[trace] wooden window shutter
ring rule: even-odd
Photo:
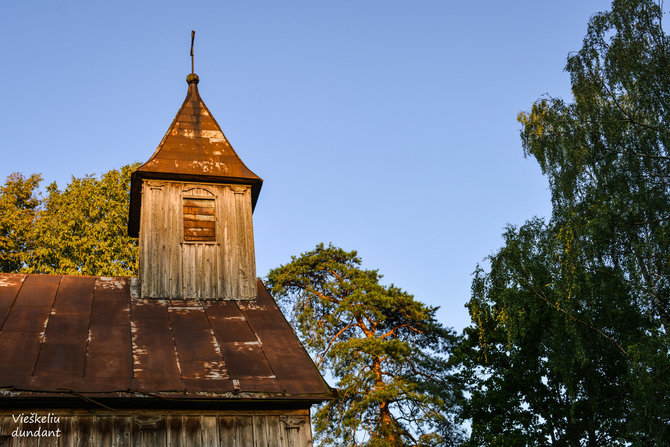
[[[189,242],[216,242],[216,225],[215,202],[214,198],[195,198],[183,197],[183,229],[184,241]]]

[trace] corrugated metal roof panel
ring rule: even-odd
[[[119,283],[115,284],[107,278],[96,278],[94,289],[94,296],[90,316],[90,325],[88,347],[86,355],[84,377],[91,379],[108,380],[116,389],[129,389],[133,371],[131,343],[130,304],[129,298],[130,293],[129,282],[125,280]]]
[[[88,342],[90,319],[90,312],[93,296],[93,286],[96,278],[90,277],[77,278],[70,276],[63,276],[60,282],[55,300],[49,316],[49,320],[44,332],[39,353],[33,374],[37,376],[62,375],[72,376],[83,375],[86,351]]]
[[[212,330],[206,315],[202,307],[176,307],[167,307],[181,373],[183,379],[224,379],[229,377],[226,369],[220,347]]]
[[[6,317],[11,307],[26,276],[27,275],[17,274],[15,275],[5,275],[0,278],[0,330],[3,328]]]
[[[141,299],[131,293],[131,278],[115,278],[71,276],[0,274],[0,315],[3,319],[0,335],[0,388],[12,389],[11,395],[18,397],[86,395],[100,397],[144,397],[148,395],[174,399],[295,399],[316,401],[331,398],[332,392],[318,372],[274,301],[259,281],[258,301],[249,302]]]
[[[181,374],[178,363],[174,339],[170,327],[167,306],[157,300],[138,299],[131,302],[131,324],[133,367],[133,378],[137,388],[142,391],[154,392],[176,390],[184,390]]]
[[[264,352],[278,380],[282,385],[285,392],[289,394],[297,394],[310,393],[312,389],[327,386],[320,374],[312,375],[302,375],[298,372],[312,370],[316,371],[316,367],[309,356],[300,343],[289,324],[266,289],[261,283],[258,292],[258,302],[236,302],[252,329],[260,341]]]

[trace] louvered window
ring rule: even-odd
[[[207,198],[193,198],[183,197],[183,227],[184,241],[189,242],[216,242],[216,227],[215,200]]]

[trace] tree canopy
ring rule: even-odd
[[[137,274],[137,240],[127,236],[130,175],[137,165],[127,165],[118,170],[109,170],[98,179],[93,176],[75,178],[61,191],[54,182],[47,186],[45,196],[38,192],[41,176],[34,174],[27,178],[17,173],[10,175],[0,191],[0,268],[4,272],[16,272],[124,276]]]
[[[27,178],[18,173],[13,173],[7,178],[5,183],[0,189],[0,272],[13,272],[21,270],[24,266],[26,254],[31,251],[34,246],[34,234],[33,227],[40,201],[36,193],[37,188],[42,179],[40,175],[34,174]]]
[[[461,434],[453,419],[460,388],[450,373],[448,357],[456,338],[453,332],[443,327],[435,318],[436,308],[426,306],[398,287],[380,285],[381,275],[375,270],[361,269],[361,260],[354,251],[348,252],[333,246],[320,244],[314,250],[292,258],[291,262],[270,271],[267,280],[275,297],[290,316],[303,343],[314,356],[322,371],[330,373],[337,380],[338,398],[320,407],[314,419],[317,436],[324,445],[361,446],[441,446],[456,443]]]
[[[490,257],[490,270],[476,270],[469,307],[474,326],[466,330],[467,340],[461,353],[473,387],[462,415],[473,423],[470,445],[551,445],[555,446],[648,445],[670,445],[670,161],[670,76],[668,36],[663,32],[661,8],[649,0],[615,0],[610,11],[593,15],[581,50],[569,56],[566,68],[571,77],[573,102],[547,96],[536,101],[529,112],[518,115],[525,154],[535,158],[549,181],[553,204],[551,220],[532,219],[521,227],[508,227],[503,248]]]

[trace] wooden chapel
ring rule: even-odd
[[[198,94],[198,75],[189,74],[187,96],[155,153],[132,174],[128,234],[139,238],[139,278],[22,274],[0,274],[0,446],[146,446],[305,447],[312,445],[309,410],[312,405],[333,398],[333,390],[326,384],[268,291],[256,277],[252,215],[263,181],[243,164]]]

